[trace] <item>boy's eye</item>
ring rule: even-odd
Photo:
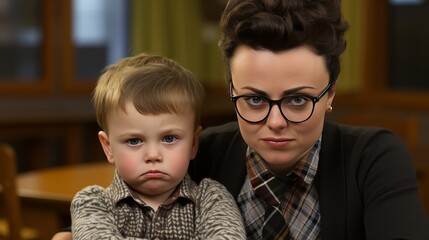
[[[176,141],[177,139],[177,137],[171,135],[169,136],[164,137],[163,142],[168,143],[172,143]]]
[[[126,142],[130,145],[137,145],[141,143],[141,140],[137,138],[132,138],[134,139],[130,139]]]

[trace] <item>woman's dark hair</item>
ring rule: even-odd
[[[324,57],[330,77],[330,82],[336,81],[340,71],[340,62],[339,57],[346,47],[346,42],[344,39],[344,33],[348,27],[348,23],[341,17],[341,0],[229,0],[223,12],[220,23],[222,35],[219,45],[223,53],[226,66],[226,75],[227,81],[231,81],[230,60],[233,55],[236,48],[240,45],[245,45],[255,49],[264,49],[276,52],[302,46],[308,46],[317,54]]]

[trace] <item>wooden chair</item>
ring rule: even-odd
[[[0,143],[0,209],[5,218],[0,218],[0,239],[8,239],[12,240],[27,239],[38,239],[36,230],[22,227],[21,218],[21,207],[19,198],[17,194],[16,177],[16,161],[14,149],[10,145]]]

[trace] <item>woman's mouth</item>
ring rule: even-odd
[[[267,143],[269,145],[275,147],[282,147],[287,145],[291,143],[292,141],[292,139],[284,138],[266,138],[262,140]]]

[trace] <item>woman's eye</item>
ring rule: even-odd
[[[308,97],[304,96],[296,95],[298,96],[292,96],[285,98],[287,105],[297,106],[301,106],[304,105],[310,101],[310,99]]]
[[[175,136],[169,135],[171,136],[168,136],[164,137],[163,142],[168,143],[172,143],[176,141],[177,141],[177,137]]]
[[[126,142],[130,145],[134,145],[132,146],[140,144],[142,141],[141,140],[137,138],[132,138],[134,139],[130,139]]]
[[[259,96],[249,96],[247,97],[246,98],[246,102],[251,105],[261,105],[266,103],[266,100],[263,98]]]

